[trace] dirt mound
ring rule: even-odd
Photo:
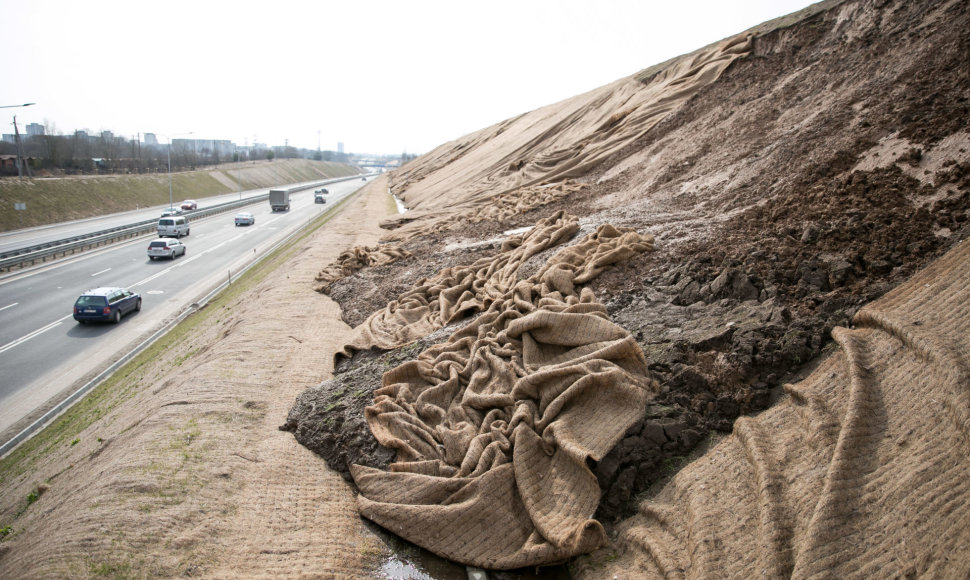
[[[582,176],[551,170],[542,180],[569,175],[576,185],[537,204],[471,221],[478,199],[527,199],[535,183],[509,190],[508,173],[527,167],[502,154],[531,142],[529,132],[515,129],[535,119],[524,115],[445,146],[393,176],[395,192],[419,210],[383,227],[395,228],[387,235],[420,259],[395,263],[339,281],[332,287],[349,323],[359,325],[369,312],[380,311],[400,293],[436,273],[432,265],[457,264],[476,254],[485,263],[499,253],[505,230],[534,224],[560,209],[579,216],[584,228],[609,223],[656,235],[657,249],[615,266],[587,284],[614,322],[629,331],[643,349],[650,372],[662,388],[610,453],[592,466],[603,493],[596,517],[609,525],[634,512],[641,496],[678,469],[690,454],[728,432],[738,417],[766,409],[783,394],[782,386],[806,374],[832,345],[832,329],[850,325],[859,308],[886,293],[967,237],[970,202],[966,176],[970,135],[968,125],[967,6],[951,3],[859,2],[832,3],[789,27],[773,27],[745,40],[747,55],[736,60],[636,136],[584,168]],[[546,124],[572,136],[579,98],[535,112]],[[423,341],[382,354],[362,354],[342,367],[351,373],[428,349]],[[616,123],[596,123],[594,129],[610,131],[625,120],[624,108],[608,104]],[[385,465],[366,452],[352,455],[366,465]],[[353,428],[335,428],[330,435],[345,438]],[[366,389],[349,378],[345,385]]]

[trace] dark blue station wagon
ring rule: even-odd
[[[75,303],[73,311],[73,318],[82,324],[89,321],[110,321],[114,323],[120,322],[121,317],[129,312],[141,310],[142,300],[140,295],[124,288],[114,287],[101,287],[87,291],[80,296]]]

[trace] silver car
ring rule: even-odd
[[[235,216],[234,220],[235,226],[246,225],[252,225],[256,222],[252,213],[246,212],[240,212]]]
[[[186,251],[186,246],[177,239],[173,238],[160,238],[149,243],[147,254],[151,261],[157,258],[168,258],[174,260],[177,256],[184,255]]]

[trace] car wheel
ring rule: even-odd
[[[142,307],[142,300],[139,298],[136,303],[134,310],[137,312],[141,311]]]
[[[112,319],[111,318],[112,323],[117,324],[120,322],[121,318],[121,314],[120,309],[118,309],[113,312]]]
[[[190,232],[191,231],[187,229],[185,233],[185,236],[189,236]]]

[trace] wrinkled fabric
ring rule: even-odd
[[[388,244],[369,247],[359,246],[341,253],[335,262],[323,269],[315,276],[315,280],[320,283],[314,287],[315,292],[328,293],[331,286],[338,280],[345,278],[366,267],[372,267],[392,263],[410,256],[408,252],[398,246]]]
[[[495,570],[554,563],[593,549],[607,541],[602,525],[591,518],[599,503],[599,484],[586,462],[599,460],[619,441],[628,427],[641,418],[658,385],[649,379],[644,354],[629,333],[614,323],[590,290],[576,286],[600,273],[608,265],[652,249],[652,238],[607,225],[552,257],[536,275],[512,285],[467,326],[412,360],[387,372],[365,416],[377,441],[398,452],[389,472],[353,465],[351,472],[360,491],[358,501],[361,514],[405,538],[451,560]],[[557,215],[558,231],[571,222]]]
[[[655,499],[642,503],[637,515],[623,523],[620,535],[608,549],[621,557],[580,562],[578,578],[753,578],[970,578],[970,309],[970,243],[965,241],[908,282],[857,312],[852,329],[836,328],[832,334],[840,348],[803,381],[786,387],[788,398],[757,417],[738,418],[731,435],[681,471]]]

